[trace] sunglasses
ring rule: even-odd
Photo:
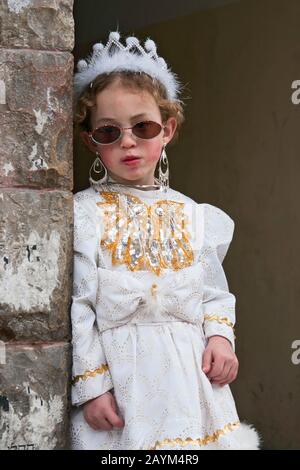
[[[121,137],[123,133],[122,131],[127,129],[131,129],[133,134],[138,138],[146,140],[151,139],[159,135],[159,134],[165,127],[158,123],[153,121],[143,121],[138,123],[131,127],[120,127],[116,125],[104,125],[88,133],[91,139],[94,143],[104,145],[108,145],[117,142]]]

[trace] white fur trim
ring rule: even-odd
[[[239,448],[242,450],[259,450],[261,445],[262,441],[261,437],[254,427],[254,426],[245,422],[241,422],[239,427],[232,432],[234,436],[239,443],[241,447]]]
[[[107,74],[116,71],[126,70],[140,72],[144,72],[162,83],[166,89],[169,100],[176,100],[181,86],[175,73],[171,71],[162,57],[158,57],[156,50],[156,44],[152,40],[148,38],[145,43],[145,49],[140,45],[139,40],[133,36],[126,38],[126,47],[118,41],[120,36],[118,32],[110,32],[109,39],[105,47],[100,43],[93,44],[93,52],[88,58],[80,60],[77,65],[78,71],[74,77],[74,89],[75,95],[79,96],[88,85],[100,74]]]

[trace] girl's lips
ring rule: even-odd
[[[130,158],[129,160],[129,158],[122,161],[122,163],[126,164],[127,165],[136,165],[140,160],[140,158],[138,157],[134,158]]]

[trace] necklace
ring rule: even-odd
[[[113,180],[109,175],[107,181],[101,184],[100,185],[102,190],[104,189],[103,186],[105,184],[106,188],[110,187],[114,184],[116,186],[116,190],[121,189],[121,187],[125,188],[127,187],[129,188],[140,189],[145,191],[150,190],[156,190],[158,195],[160,193],[165,193],[167,192],[167,188],[163,188],[160,184],[158,179],[154,177],[154,180],[156,184],[150,185],[127,184],[118,182]]]
[[[160,186],[155,184],[151,185],[131,185],[127,184],[119,183],[112,181],[108,181],[108,184],[113,185],[121,185],[127,187],[135,188],[137,189],[150,190],[155,189],[159,190],[160,188]]]

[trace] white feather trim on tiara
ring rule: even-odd
[[[180,84],[175,73],[170,70],[163,58],[158,56],[155,42],[149,38],[145,42],[143,48],[136,37],[126,37],[126,47],[119,42],[120,36],[119,32],[110,32],[108,41],[105,47],[101,42],[93,45],[93,53],[85,59],[81,60],[77,63],[77,72],[74,77],[74,91],[77,97],[87,88],[99,74],[107,74],[112,72],[125,70],[143,72],[160,81],[166,89],[168,99],[172,101],[177,100],[181,85]]]

